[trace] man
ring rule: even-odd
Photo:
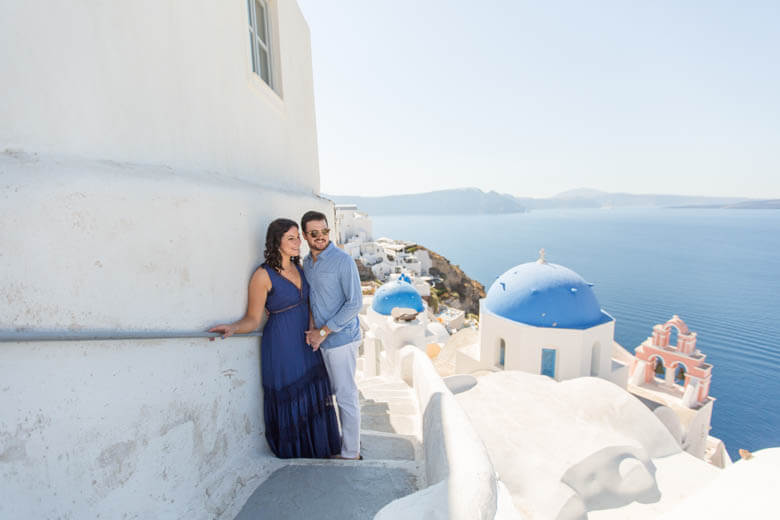
[[[331,384],[331,389],[335,395],[342,429],[342,449],[339,458],[350,459],[360,459],[360,416],[357,386],[355,380],[356,359],[361,337],[358,314],[362,306],[362,293],[357,267],[353,259],[329,240],[329,231],[326,216],[318,211],[309,211],[302,216],[301,227],[311,252],[304,258],[303,269],[310,286],[310,304],[315,327],[306,332],[307,340],[314,350],[321,349]]]

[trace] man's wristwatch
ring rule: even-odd
[[[323,327],[320,329],[319,330],[319,336],[324,338],[327,334]]]

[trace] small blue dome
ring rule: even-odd
[[[539,327],[574,329],[585,329],[614,320],[611,316],[603,311],[590,284],[574,271],[559,265],[543,262],[531,262],[516,266],[498,277],[488,291],[485,303],[486,308],[495,314],[511,320]]]
[[[422,299],[416,289],[408,282],[400,280],[395,280],[382,285],[375,293],[372,305],[372,309],[380,314],[389,315],[394,307],[410,308],[420,312],[424,310]]]

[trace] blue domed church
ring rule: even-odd
[[[423,350],[432,344],[443,345],[449,337],[449,333],[442,323],[430,320],[421,295],[405,274],[397,279],[383,284],[372,297],[370,306],[365,313],[365,344],[369,345],[378,342],[378,346],[365,348],[366,356],[363,370],[364,374],[374,375],[378,372],[378,366],[386,362],[392,364],[397,363],[398,352],[406,345],[414,345]],[[411,319],[395,320],[392,315],[393,309],[403,309],[405,314],[415,316]]]
[[[371,307],[375,312],[385,316],[389,316],[393,308],[399,307],[412,309],[421,313],[424,309],[422,298],[418,292],[412,285],[408,277],[403,275],[399,279],[385,283],[377,291],[373,299]]]
[[[614,319],[602,309],[591,284],[567,267],[546,262],[543,249],[539,260],[515,266],[498,277],[480,303],[480,342],[478,359],[465,352],[459,353],[457,361],[459,373],[481,369],[497,369],[516,370],[545,375],[560,381],[585,376],[593,376],[611,380],[624,387],[628,372],[625,364],[613,359]]]

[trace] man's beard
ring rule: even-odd
[[[320,252],[324,251],[330,243],[330,241],[326,241],[324,245],[321,248],[314,244],[310,244],[310,249],[319,253]]]

